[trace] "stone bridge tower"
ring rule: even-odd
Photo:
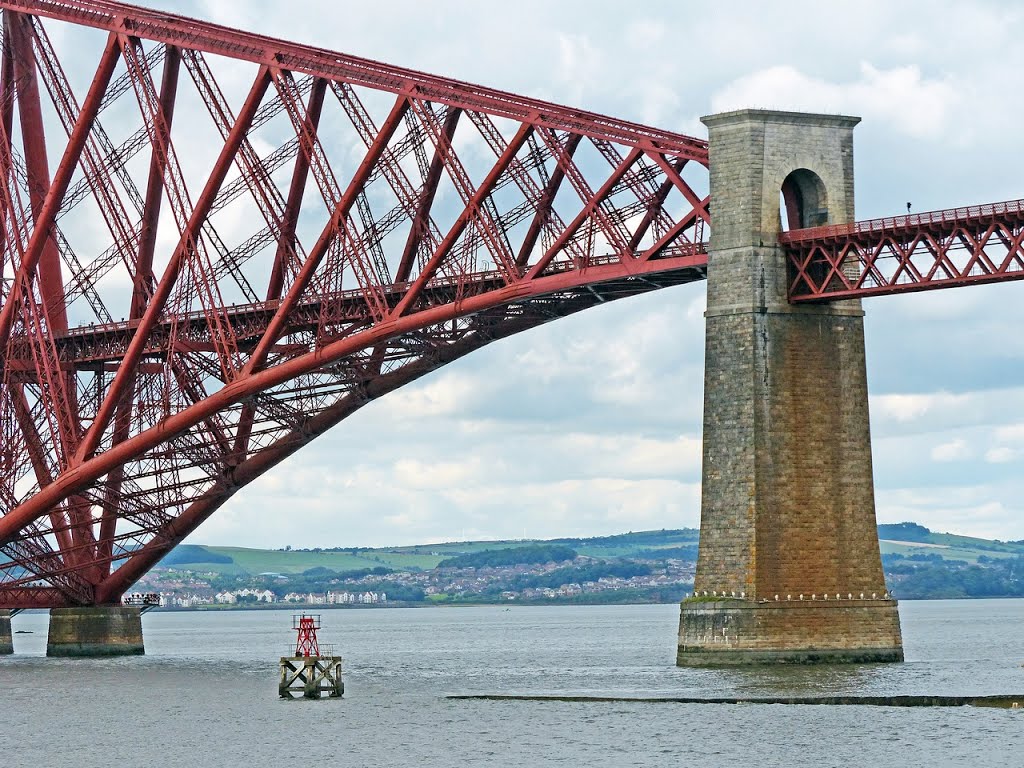
[[[886,592],[876,532],[862,313],[859,300],[792,307],[787,301],[787,262],[778,242],[781,192],[790,228],[853,221],[852,131],[860,118],[743,109],[702,119],[709,129],[713,228],[709,258],[705,378],[702,521],[695,596],[682,603],[677,663],[681,665],[740,664],[775,662],[899,662],[903,657],[897,605]]]

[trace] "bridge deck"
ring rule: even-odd
[[[916,291],[1024,278],[1024,255],[1021,242],[1024,224],[1024,199],[789,231],[780,235],[780,242],[789,253],[791,271],[790,300],[794,302],[831,300]]]

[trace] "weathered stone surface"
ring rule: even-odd
[[[292,699],[301,696],[308,699],[319,699],[325,695],[330,698],[338,698],[343,696],[345,688],[342,676],[342,658],[338,656],[294,656],[280,658],[279,697],[286,699]]]
[[[47,655],[58,657],[86,657],[140,655],[144,654],[144,649],[140,608],[117,606],[51,609],[47,647]]]
[[[786,663],[890,662],[902,660],[901,632],[894,600],[822,599],[815,600],[759,603],[737,600],[683,603],[677,664],[687,666]]]
[[[852,130],[858,118],[749,110],[704,118],[709,127],[714,223],[709,255],[701,540],[695,587],[696,592],[741,597],[747,606],[682,607],[679,663],[724,663],[726,655],[756,662],[794,660],[859,660],[872,648],[888,661],[902,658],[896,603],[890,599],[841,611],[836,603],[813,610],[793,604],[799,595],[866,596],[886,594],[875,523],[862,312],[858,301],[794,307],[787,302],[788,266],[777,240],[780,229],[780,189],[793,171],[817,181],[821,193],[809,215],[818,223],[839,223],[853,219]],[[743,627],[743,643],[729,648],[706,631],[717,614]],[[837,623],[836,633],[822,633],[802,618],[812,614]],[[703,661],[709,653],[720,656],[720,662]]]
[[[9,610],[0,610],[0,655],[7,655],[13,653],[13,645],[11,619]]]

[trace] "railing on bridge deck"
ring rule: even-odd
[[[925,290],[1024,278],[1024,200],[1010,201],[789,231],[781,234],[779,240],[788,252],[790,261],[789,297],[792,302],[818,301]]]
[[[122,599],[122,605],[128,607],[140,607],[143,614],[162,605],[162,601],[159,593],[130,593],[124,595]]]

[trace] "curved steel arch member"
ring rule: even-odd
[[[134,581],[241,488],[366,403],[493,341],[604,302],[705,278],[708,144],[698,139],[430,75],[106,0],[0,0],[3,15],[0,101],[0,606],[65,607],[115,604]],[[77,64],[71,68],[46,31],[55,24],[73,44]],[[239,67],[247,62],[250,80],[237,89]],[[91,52],[94,70],[76,65]]]

